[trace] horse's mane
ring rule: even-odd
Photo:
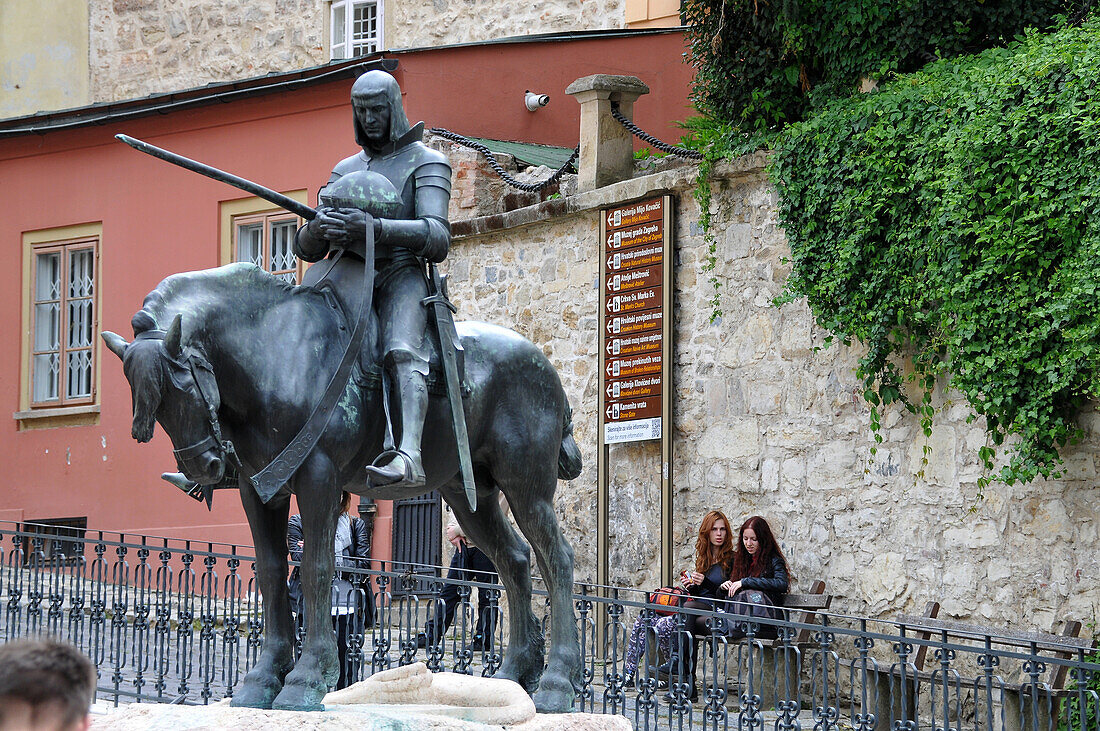
[[[141,311],[135,314],[132,323],[136,333],[151,327],[166,329],[177,312],[203,316],[211,314],[213,310],[229,307],[239,309],[242,302],[258,309],[266,309],[282,301],[299,288],[267,273],[256,265],[249,263],[236,263],[212,269],[175,274],[166,278],[146,296]]]

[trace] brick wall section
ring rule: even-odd
[[[459,314],[513,327],[540,346],[559,371],[570,399],[586,467],[577,481],[559,483],[557,509],[577,554],[577,579],[594,579],[596,523],[598,207],[668,189],[676,190],[675,343],[674,356],[675,534],[677,565],[689,563],[699,518],[710,508],[720,508],[737,524],[751,514],[764,514],[778,534],[802,589],[820,576],[838,598],[833,608],[885,617],[920,609],[932,598],[943,602],[943,614],[1003,626],[1051,628],[1063,617],[1089,621],[1100,614],[1100,528],[1096,452],[1100,439],[1100,416],[1092,410],[1082,416],[1085,442],[1066,451],[1066,478],[1018,486],[991,485],[983,502],[975,501],[979,446],[987,442],[981,423],[966,424],[967,408],[954,394],[938,391],[933,435],[925,440],[916,418],[899,408],[883,415],[883,442],[872,459],[867,407],[853,371],[862,350],[835,345],[819,352],[825,334],[814,322],[804,301],[773,307],[789,271],[789,250],[777,220],[775,195],[763,172],[764,157],[756,154],[721,168],[714,179],[713,207],[724,317],[711,324],[703,237],[697,226],[698,208],[691,194],[695,169],[679,168],[528,208],[454,224],[458,236],[446,264]],[[658,585],[659,450],[656,442],[614,446],[611,452],[612,583],[647,588]],[[921,476],[922,447],[932,448]]]

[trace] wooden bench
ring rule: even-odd
[[[935,655],[935,641],[976,647],[973,657],[980,657],[982,648],[1028,653],[1049,659],[1072,659],[1079,651],[1091,648],[1094,644],[1091,639],[1080,637],[1081,622],[1067,621],[1061,634],[1033,631],[1021,632],[938,618],[940,604],[930,601],[923,615],[901,615],[895,620],[906,636],[916,640],[910,667],[906,666],[906,717],[913,720],[917,707],[915,702],[921,684],[931,685],[930,693],[943,693],[943,673]],[[992,715],[993,730],[1013,731],[1023,728],[1053,729],[1057,724],[1061,701],[1067,694],[1065,688],[1069,667],[1053,663],[1039,679],[1039,686],[1032,686],[1030,679],[1023,682],[1002,681],[998,674],[1005,671],[1004,665],[996,667],[991,688],[984,673],[966,677],[962,674],[948,680],[949,703],[958,702],[960,698],[950,698],[953,689],[964,690],[973,689],[977,698],[975,712],[983,722]],[[901,669],[896,663],[887,674],[880,674],[876,729],[890,729],[893,720],[901,717],[900,692]],[[951,667],[958,672],[954,665],[963,657],[957,656]],[[939,707],[937,717],[945,711]],[[891,685],[884,688],[883,679]]]
[[[792,640],[785,642],[780,639],[758,639],[762,652],[755,653],[745,640],[728,641],[726,658],[719,658],[705,647],[701,650],[698,681],[706,685],[724,682],[731,699],[737,698],[742,691],[760,695],[761,709],[773,709],[780,700],[799,698],[802,666],[802,656],[797,650],[813,641],[813,629],[803,626]],[[825,593],[826,581],[818,579],[812,582],[808,593],[787,593],[782,607],[788,621],[806,625],[813,625],[818,613],[830,608],[833,596]]]

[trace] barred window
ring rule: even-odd
[[[32,407],[50,406],[55,407],[90,403],[94,397],[94,370],[96,321],[95,294],[97,279],[97,239],[85,239],[33,246],[32,327],[30,363]]]
[[[331,4],[330,15],[330,58],[334,60],[365,55],[383,50],[383,0],[340,0]]]
[[[301,265],[292,250],[295,233],[299,223],[298,217],[284,212],[279,213],[244,215],[233,217],[234,238],[233,247],[233,259],[238,262],[250,262],[291,284],[296,284],[300,281]]]

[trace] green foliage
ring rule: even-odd
[[[694,96],[697,107],[706,114],[728,122],[744,132],[759,132],[797,121],[830,99],[852,94],[864,76],[883,81],[896,72],[913,72],[931,61],[1003,45],[1030,27],[1050,28],[1057,13],[1080,15],[1092,0],[941,0],[919,3],[908,0],[684,0],[680,10],[688,26],[689,56],[697,71]]]
[[[979,451],[987,471],[1006,435],[1018,435],[1019,444],[998,477],[1008,483],[1058,474],[1058,448],[1081,437],[1074,414],[1087,399],[1100,397],[1100,99],[1100,19],[1044,36],[1033,32],[1005,49],[993,49],[976,56],[938,62],[870,93],[835,101],[823,113],[792,127],[777,141],[771,174],[781,196],[781,218],[792,249],[793,267],[786,297],[806,296],[818,322],[845,340],[859,339],[869,350],[858,366],[876,432],[881,407],[899,402],[918,416],[927,435],[934,412],[930,394],[938,378],[950,372],[951,384],[986,421],[991,443]]]
[[[1086,661],[1095,666],[1081,673],[1076,670],[1070,670],[1071,679],[1067,687],[1070,695],[1067,701],[1067,713],[1059,718],[1058,731],[1070,731],[1081,728],[1100,728],[1100,703],[1092,699],[1100,696],[1100,651],[1094,651],[1085,655]],[[1082,706],[1075,692],[1081,689],[1085,690],[1084,722],[1082,722]],[[1100,639],[1096,632],[1097,626],[1095,622],[1091,622],[1087,624],[1093,631],[1094,639]]]

